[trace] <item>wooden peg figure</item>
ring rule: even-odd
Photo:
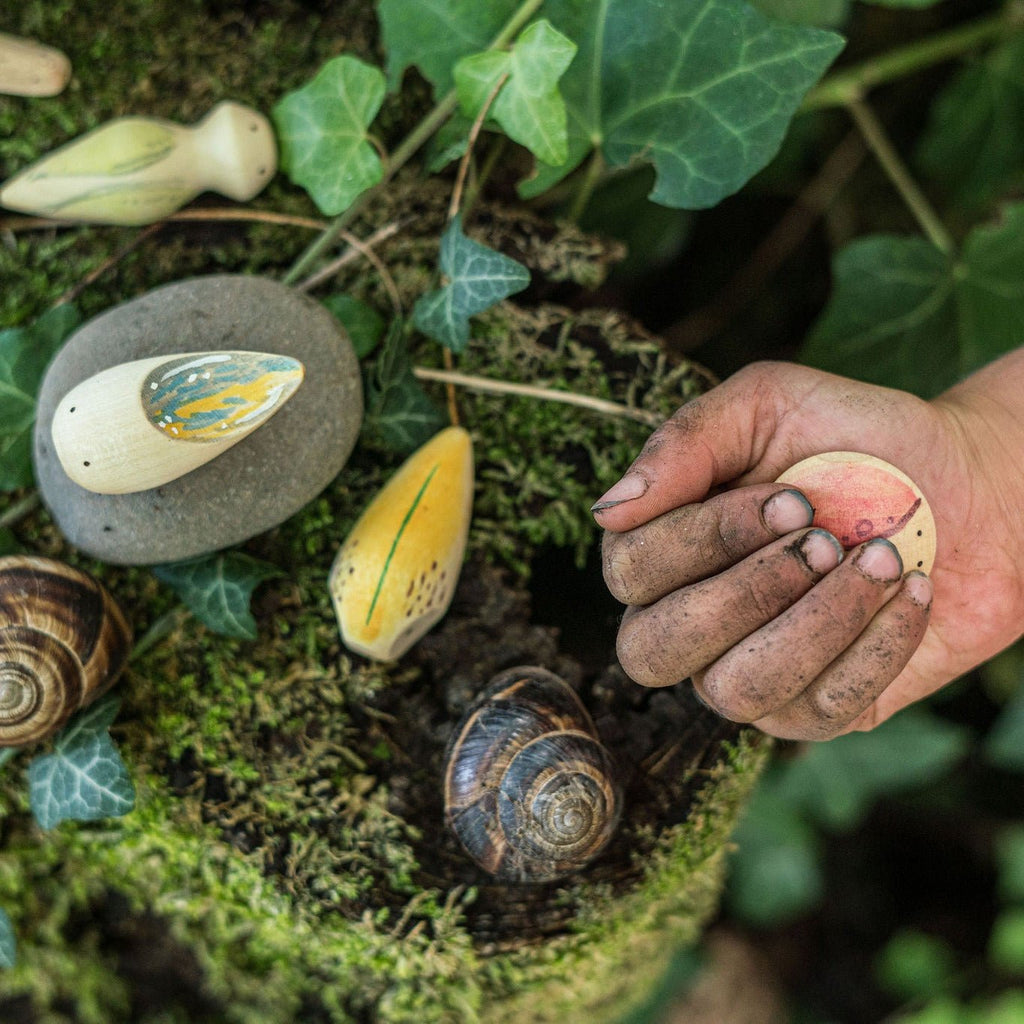
[[[71,75],[71,63],[64,53],[52,47],[24,38],[0,33],[0,93],[30,97],[50,97],[58,94],[66,87]]]
[[[0,188],[0,206],[26,213],[85,222],[127,225],[145,225],[168,216],[202,192],[210,189],[242,202],[254,198],[276,172],[277,154],[273,131],[268,120],[259,112],[232,101],[222,101],[193,127],[184,127],[159,118],[127,116],[112,121],[71,142],[14,176]]]

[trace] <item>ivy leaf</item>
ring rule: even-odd
[[[919,144],[916,158],[925,171],[948,188],[962,204],[982,204],[1005,190],[1007,184],[1019,178],[1024,160],[1024,38],[1018,36],[988,51],[983,57],[967,64],[942,91],[931,105],[928,124]]]
[[[834,285],[832,298],[805,342],[802,358],[820,368],[876,383],[910,390],[926,398],[935,396],[963,376],[1019,345],[1024,312],[1024,203],[1007,208],[1000,223],[976,227],[966,238],[960,258],[945,256],[923,239],[875,236],[857,240],[838,253],[833,264]]]
[[[485,3],[475,0],[378,0],[377,9],[383,42],[388,55],[387,62],[388,84],[393,91],[398,86],[405,68],[415,65],[433,86],[438,98],[453,88],[453,68],[461,58],[485,49],[499,32],[518,5],[518,0],[489,0]]]
[[[53,752],[33,758],[28,769],[30,801],[34,816],[41,827],[48,829],[65,820],[87,821],[127,814],[134,807],[134,788],[123,761],[107,731],[120,706],[120,698],[108,696],[77,714],[55,740]]]
[[[850,0],[750,0],[753,6],[769,17],[800,24],[809,24],[824,28],[834,28],[845,23],[849,14]]]
[[[37,392],[46,367],[64,340],[81,320],[77,310],[71,304],[63,304],[50,310],[29,326],[0,331],[0,490],[7,491],[32,484],[32,434],[35,418]]]
[[[210,629],[218,634],[254,640],[257,634],[256,622],[249,608],[252,593],[259,584],[282,574],[278,568],[241,552],[220,552],[194,559],[153,567],[154,575],[173,589],[193,614]]]
[[[442,237],[440,247],[440,268],[448,283],[441,288],[419,297],[414,308],[414,323],[419,330],[456,352],[460,352],[466,347],[469,337],[469,317],[484,311],[510,295],[520,291],[529,284],[530,274],[522,264],[468,238],[461,230],[461,217],[456,215]]]
[[[882,796],[919,786],[942,776],[969,748],[969,737],[965,729],[947,723],[923,709],[916,708],[899,713],[871,732],[846,734],[825,743],[811,745],[803,755],[782,766],[777,785],[777,795],[815,821],[831,829],[850,829],[858,823],[874,801]]]
[[[444,418],[414,376],[412,364],[402,338],[402,322],[396,319],[385,339],[381,352],[366,382],[367,409],[362,430],[371,443],[400,454],[409,454],[420,447],[444,426]]]
[[[307,190],[322,213],[333,216],[348,208],[361,193],[381,180],[382,168],[379,156],[368,140],[367,129],[379,109],[385,93],[385,76],[376,68],[348,55],[329,60],[308,84],[282,98],[273,109],[272,114],[281,148],[281,166],[290,179]]]
[[[651,199],[665,206],[695,209],[711,207],[742,186],[774,156],[805,93],[818,80],[843,46],[842,37],[816,28],[771,21],[742,0],[691,0],[668,4],[653,0],[609,0],[601,4],[580,4],[572,0],[549,0],[544,11],[555,26],[579,45],[579,54],[560,81],[568,112],[569,157],[558,169],[543,169],[520,188],[525,196],[541,194],[576,167],[599,139],[602,156],[611,166],[622,166],[637,158],[651,161],[657,171]]]
[[[753,794],[733,836],[735,851],[730,858],[726,892],[731,910],[740,920],[758,927],[778,925],[792,920],[811,910],[819,902],[825,887],[821,867],[820,840],[814,828],[800,817],[795,808],[774,792],[771,774],[765,776]]]
[[[742,186],[773,157],[800,102],[842,48],[842,37],[816,28],[771,21],[742,0],[605,0],[601,3],[582,3],[577,0],[546,0],[544,13],[556,30],[579,46],[578,55],[561,78],[559,87],[567,108],[568,158],[557,167],[544,167],[520,189],[525,196],[539,195],[574,170],[599,139],[602,156],[614,167],[638,158],[652,161],[658,173],[651,198],[663,205],[696,209],[710,207]],[[512,0],[380,0],[379,9],[392,86],[407,65],[416,64],[440,96],[452,87],[451,68],[461,58],[486,48],[518,5]]]
[[[349,295],[341,294],[324,299],[323,304],[345,328],[358,358],[363,358],[375,349],[383,335],[385,324],[384,319],[373,308]]]
[[[0,907],[0,967],[8,968],[16,966],[16,939],[12,923],[6,912]]]
[[[497,95],[489,112],[509,137],[529,149],[542,162],[553,165],[562,164],[568,157],[565,104],[558,91],[557,82],[571,63],[576,51],[575,43],[554,29],[546,19],[532,24],[521,33],[511,51],[492,50],[466,57],[455,66],[454,75],[462,110],[468,117],[476,118],[504,75],[508,76]]]

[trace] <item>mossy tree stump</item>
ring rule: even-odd
[[[20,962],[0,975],[0,1015],[5,1020],[132,1021],[613,1021],[645,994],[680,945],[693,942],[718,901],[727,839],[765,755],[765,744],[700,708],[686,687],[647,692],[627,681],[614,662],[614,616],[593,565],[597,534],[587,507],[627,466],[650,427],[541,400],[461,393],[458,407],[474,438],[478,478],[470,553],[452,609],[441,625],[396,665],[378,666],[348,654],[340,645],[325,581],[333,555],[360,511],[400,459],[364,442],[332,486],[295,518],[246,547],[285,571],[257,592],[258,641],[214,637],[191,619],[133,663],[119,688],[125,700],[114,731],[138,786],[137,810],[123,819],[40,831],[28,813],[21,761],[8,763],[1,778],[0,901],[16,925]],[[229,97],[264,107],[311,75],[323,58],[343,48],[373,56],[370,5],[267,4],[263,13],[233,2],[92,3],[27,3],[0,15],[0,30],[41,37],[67,49],[76,70],[70,94],[41,102],[0,98],[0,178],[67,137],[123,112],[151,113],[189,123],[217,99]],[[620,766],[626,791],[626,817],[609,851],[580,875],[547,886],[498,886],[477,872],[442,826],[441,781],[445,743],[467,703],[496,671],[524,662],[545,665],[577,686]],[[614,247],[511,209],[478,206],[468,232],[527,264],[535,278],[531,289],[478,320],[460,371],[581,392],[666,415],[705,385],[699,369],[672,362],[640,327],[614,312],[578,309],[616,254]],[[87,315],[173,279],[222,270],[279,275],[309,238],[288,226],[193,222],[162,226],[78,295]],[[29,230],[14,222],[0,257],[0,329],[28,321],[138,238],[135,230],[90,228]],[[395,277],[406,310],[429,285],[449,187],[408,177],[391,188],[352,229],[361,235],[401,214],[405,228],[377,251]],[[79,563],[101,575],[143,632],[175,603],[147,570],[112,569],[81,559],[41,512],[16,528],[24,548]],[[387,314],[388,298],[372,270],[354,265],[319,294],[350,292]],[[305,199],[280,179],[254,206],[311,215]],[[436,365],[440,353],[424,343],[416,361]]]

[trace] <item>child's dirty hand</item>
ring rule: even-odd
[[[619,629],[618,654],[625,671],[640,684],[663,687],[690,678],[703,700],[724,716],[785,738],[825,739],[848,730],[871,728],[902,707],[932,692],[1013,641],[1024,629],[1024,576],[1018,546],[1024,527],[1024,353],[1013,353],[929,404],[904,392],[867,385],[792,364],[756,363],[680,410],[653,434],[625,476],[596,503],[595,516],[604,529],[604,574],[610,591],[628,606]],[[833,450],[861,451],[891,462],[913,479],[931,503],[939,547],[931,578],[903,563],[889,540],[875,539],[846,551],[834,536],[811,525],[813,508],[793,485],[771,483],[786,469],[810,455]]]

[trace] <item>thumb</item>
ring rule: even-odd
[[[679,506],[703,500],[713,487],[736,479],[755,466],[774,433],[782,411],[783,400],[774,365],[762,364],[744,369],[714,389],[683,406],[651,435],[641,452],[621,479],[597,501],[591,510],[600,526],[614,532],[629,530]]]

